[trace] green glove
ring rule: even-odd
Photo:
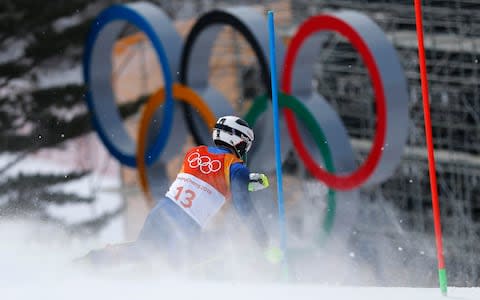
[[[262,190],[268,187],[269,187],[269,183],[268,178],[265,174],[259,173],[250,173],[249,178],[250,180],[248,185],[248,189],[250,192]]]
[[[272,264],[276,264],[280,263],[283,259],[283,252],[280,248],[276,247],[269,247],[264,251],[264,255],[268,262],[269,262]]]

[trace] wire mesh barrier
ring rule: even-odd
[[[426,43],[427,64],[431,94],[432,123],[437,162],[442,217],[446,251],[446,260],[449,270],[449,281],[454,285],[478,285],[480,278],[480,268],[475,256],[480,241],[478,201],[476,197],[479,173],[478,155],[480,88],[479,74],[480,42],[478,29],[480,25],[480,4],[476,1],[423,1],[423,8]],[[383,226],[375,235],[386,237],[400,245],[407,243],[410,236],[419,235],[432,236],[433,230],[421,101],[414,14],[412,1],[381,1],[292,1],[293,20],[300,20],[306,15],[322,10],[347,8],[365,12],[376,21],[389,36],[400,56],[409,82],[410,92],[410,111],[411,123],[404,126],[409,126],[409,146],[400,167],[388,182],[374,189],[364,192],[363,214],[370,215],[387,203],[396,211],[391,226]],[[351,136],[356,139],[357,150],[370,147],[364,140],[371,137],[375,120],[370,83],[365,78],[365,69],[352,49],[340,39],[334,37],[319,54],[322,66],[318,70],[318,89],[334,104],[344,120]],[[424,256],[426,252],[418,243],[411,243],[411,250]],[[372,227],[359,224],[362,232],[367,235],[372,232]]]

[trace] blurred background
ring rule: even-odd
[[[93,130],[85,99],[85,88],[82,75],[82,60],[85,38],[94,18],[111,4],[131,2],[103,0],[91,1],[75,0],[65,1],[1,0],[0,5],[0,221],[27,220],[51,224],[66,232],[73,240],[94,239],[98,245],[130,240],[136,236],[148,209],[136,178],[136,170],[121,166],[108,152]],[[348,243],[348,258],[359,268],[368,268],[369,274],[362,283],[387,285],[434,286],[437,280],[434,236],[420,84],[413,1],[371,0],[272,0],[242,1],[192,0],[162,1],[150,1],[163,9],[174,22],[176,28],[184,38],[199,15],[212,9],[243,5],[253,6],[261,12],[272,9],[276,12],[277,32],[287,44],[299,25],[310,16],[340,9],[352,9],[368,15],[382,28],[396,49],[408,80],[409,102],[408,145],[405,149],[401,163],[389,180],[376,186],[360,189],[361,203]],[[480,191],[480,2],[473,0],[424,0],[423,4],[425,41],[431,98],[433,134],[435,145],[446,262],[450,284],[458,286],[478,286],[480,282]],[[347,128],[360,163],[370,150],[376,119],[372,87],[362,60],[349,44],[338,35],[332,34],[323,48],[319,49],[315,69],[315,85],[339,114]],[[162,85],[162,79],[149,42],[134,28],[127,28],[118,39],[113,53],[115,92],[120,111],[134,139],[144,99]],[[210,65],[210,82],[222,92],[240,112],[246,111],[254,97],[265,92],[259,84],[259,68],[250,50],[241,36],[227,28],[216,42]],[[293,241],[311,233],[323,214],[326,188],[312,178],[292,150],[284,166],[289,233]],[[177,157],[169,165],[169,176],[175,175],[180,161]],[[264,221],[274,227],[275,215],[267,214]],[[308,274],[304,280],[325,279],[327,275],[315,276]]]

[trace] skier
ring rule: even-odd
[[[254,140],[254,134],[247,122],[236,116],[225,116],[218,119],[211,135],[216,146],[212,147],[202,146],[193,147],[186,154],[180,171],[163,198],[159,200],[148,216],[136,241],[125,247],[121,246],[108,247],[103,250],[90,252],[84,259],[94,264],[102,264],[115,263],[122,260],[141,260],[160,253],[166,255],[172,264],[191,264],[218,254],[218,243],[226,233],[225,229],[232,221],[232,210],[247,227],[260,247],[270,253],[269,256],[277,250],[268,249],[269,239],[261,220],[252,203],[249,193],[269,187],[267,175],[256,173],[251,173],[245,165],[244,159]],[[188,256],[188,263],[184,258]]]

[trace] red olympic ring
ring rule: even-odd
[[[357,187],[367,180],[374,171],[381,158],[386,134],[386,100],[381,77],[377,66],[373,56],[370,50],[359,34],[348,24],[344,21],[331,15],[319,15],[307,19],[299,28],[297,32],[292,39],[286,53],[284,65],[284,70],[281,83],[282,90],[287,94],[291,94],[292,88],[292,74],[293,68],[298,52],[305,40],[313,34],[323,31],[332,31],[338,33],[347,39],[360,54],[368,70],[373,87],[376,101],[376,111],[377,115],[376,130],[372,148],[364,163],[353,172],[345,175],[336,175],[325,170],[319,165],[311,155],[302,140],[293,112],[287,109],[283,110],[289,134],[301,160],[312,175],[330,187],[341,190],[347,190]]]

